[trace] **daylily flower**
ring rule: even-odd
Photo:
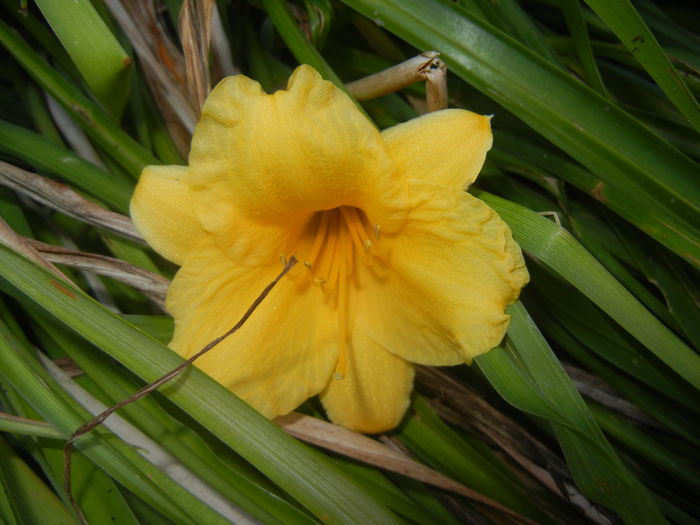
[[[130,208],[135,222],[150,245],[180,267],[167,295],[167,307],[176,320],[171,348],[188,357],[231,327],[282,268],[282,262],[295,255],[300,263],[279,283],[239,332],[199,359],[197,365],[269,418],[287,413],[317,393],[332,421],[367,434],[396,427],[408,407],[415,364],[456,366],[498,345],[510,321],[503,309],[515,300],[528,279],[521,252],[505,223],[489,207],[463,190],[476,179],[492,141],[489,118],[462,110],[446,110],[426,115],[379,133],[343,92],[303,65],[290,78],[288,88],[267,96],[258,84],[242,75],[224,79],[209,95],[194,134],[188,166],[151,166],[144,169]]]

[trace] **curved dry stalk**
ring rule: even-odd
[[[161,470],[178,484],[221,515],[235,523],[250,525],[259,523],[242,510],[234,505],[209,486],[206,481],[198,477],[155,441],[125,419],[114,413],[104,424],[112,432],[132,447],[149,462]],[[41,352],[37,352],[39,359],[51,377],[74,399],[89,412],[94,416],[109,408],[80,386],[67,375],[50,359]]]
[[[274,280],[265,287],[239,320],[232,328],[206,345],[198,352],[158,379],[148,384],[129,397],[104,410],[73,432],[64,445],[64,491],[74,510],[83,523],[87,523],[72,492],[72,460],[73,442],[103,423],[110,416],[119,409],[148,395],[170,380],[178,375],[192,364],[200,357],[214,348],[221,342],[240,329],[276,285],[297,263],[296,257],[292,256]]]

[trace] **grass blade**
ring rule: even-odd
[[[53,0],[37,0],[37,4],[66,50],[73,60],[91,90],[112,115],[118,119],[128,98],[130,82],[131,60],[107,26],[88,0],[79,0],[68,2]]]
[[[162,391],[182,408],[274,481],[313,513],[331,523],[395,523],[397,518],[334,468],[318,454],[296,441],[236,397],[228,390],[195,368],[189,368],[186,381],[178,381],[177,388],[167,387]],[[29,298],[64,323],[102,349],[147,381],[155,380],[182,363],[182,358],[150,337],[137,330],[69,284],[60,281],[55,277],[17,254],[4,245],[0,245],[0,275]]]
[[[535,256],[583,293],[653,353],[696,388],[700,388],[700,356],[685,345],[680,339],[661,323],[590,254],[567,231],[528,209],[482,191],[474,191],[476,195],[496,210],[512,229],[514,237],[521,247]]]
[[[509,308],[511,319],[508,336],[524,370],[528,373],[545,399],[555,406],[564,424],[552,422],[553,428],[578,486],[586,496],[615,510],[628,523],[656,524],[665,522],[654,501],[646,489],[624,466],[595,423],[586,406],[546,342],[521,304],[517,303]],[[490,380],[495,378],[499,393],[518,407],[533,400],[521,400],[512,385],[518,381],[519,374],[508,373],[509,382],[499,380],[504,368],[513,370],[513,362],[505,358],[503,349],[499,349],[475,358],[478,365]]]
[[[622,42],[636,58],[678,109],[696,130],[700,131],[700,106],[642,18],[629,0],[617,0],[613,2],[602,0],[584,0],[615,33]]]
[[[158,164],[157,160],[117,125],[107,113],[51,67],[18,36],[4,21],[0,20],[0,42],[16,59],[29,74],[62,105],[94,140],[98,143],[133,176],[137,177],[145,165]]]
[[[587,167],[604,183],[624,186],[631,195],[641,187],[656,200],[655,209],[663,210],[676,219],[660,228],[668,235],[662,242],[695,265],[700,267],[700,235],[695,227],[700,213],[700,181],[696,175],[698,168],[696,164],[607,100],[519,44],[453,4],[434,0],[343,0],[346,4],[383,24],[386,28],[420,49],[436,49],[453,72],[499,103]]]

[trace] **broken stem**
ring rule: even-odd
[[[446,65],[438,58],[439,53],[432,51],[428,51],[383,71],[352,82],[346,85],[349,92],[358,100],[366,100],[379,97],[399,90],[418,82],[425,81],[427,92],[426,96],[428,112],[447,108],[447,102]]]

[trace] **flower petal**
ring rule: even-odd
[[[131,202],[131,216],[138,230],[155,250],[166,258],[181,265],[190,250],[200,242],[206,234],[195,215],[193,195],[187,183],[188,168],[181,166],[148,166],[143,170]]]
[[[280,281],[241,328],[196,361],[196,365],[269,418],[287,413],[324,388],[333,372],[337,359],[337,321],[330,309],[324,308],[320,289],[309,286],[304,279],[290,279],[288,275]],[[241,317],[263,290],[283,268],[279,263],[252,269],[234,264],[208,239],[196,248],[176,275],[168,294],[167,307],[176,319],[175,334],[170,346],[185,357],[191,356],[211,341],[228,331]]]
[[[202,118],[195,131],[190,157],[190,168],[193,174],[193,187],[199,194],[197,212],[207,231],[229,235],[227,206],[261,222],[300,227],[315,211],[330,209],[343,205],[360,207],[387,232],[399,227],[405,215],[406,189],[386,153],[380,134],[344,93],[307,66],[300,66],[290,78],[288,88],[267,96],[257,83],[243,76],[227,78],[213,90],[203,108]]]
[[[359,301],[355,321],[369,336],[389,351],[411,362],[433,365],[451,365],[466,361],[498,345],[506,331],[509,319],[504,313],[505,307],[515,301],[528,278],[521,252],[513,240],[509,229],[493,210],[471,195],[449,188],[419,181],[412,181],[411,188],[415,206],[400,234],[384,239],[388,247],[388,271],[382,274],[365,271],[360,283]]]
[[[382,136],[389,151],[389,155],[398,166],[403,176],[451,186],[457,189],[463,189],[468,186],[475,180],[483,165],[487,151],[492,147],[492,135],[490,125],[490,118],[468,111],[456,109],[449,109],[431,113],[387,129],[382,132]]]
[[[343,379],[331,379],[326,389],[321,393],[320,398],[329,417],[333,422],[355,431],[365,433],[377,433],[386,431],[398,425],[409,405],[409,398],[413,383],[414,369],[410,363],[388,352],[364,333],[356,330],[353,334],[348,351],[348,363],[347,372]]]

